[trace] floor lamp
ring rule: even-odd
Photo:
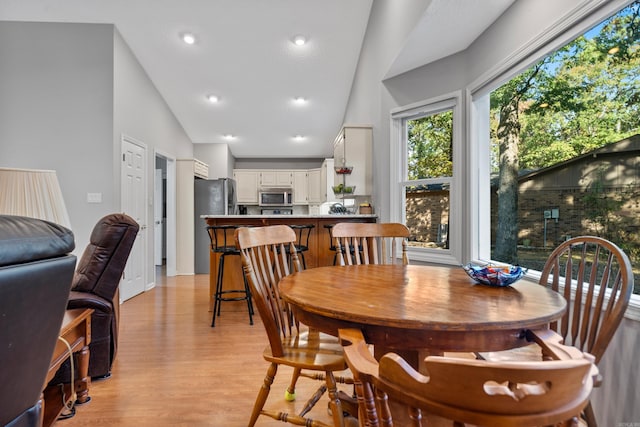
[[[0,214],[31,217],[45,220],[59,224],[70,229],[71,225],[55,170],[38,170],[7,168],[0,168]]]

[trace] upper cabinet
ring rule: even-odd
[[[322,197],[321,174],[321,168],[316,169],[310,169],[308,172],[308,203],[312,204],[315,203],[323,203]]]
[[[314,169],[310,169],[308,178],[309,188],[309,195],[308,200],[310,205],[336,201],[337,199],[333,192],[332,187],[334,184],[334,159],[325,159],[320,168]]]
[[[309,172],[306,170],[297,170],[293,172],[293,204],[300,205],[304,205],[308,204],[309,200]]]
[[[290,170],[264,170],[260,172],[260,187],[293,187],[293,177],[294,173]]]
[[[199,160],[195,159],[193,159],[194,175],[199,178],[206,179],[210,178],[209,177],[209,168],[207,164]]]
[[[318,204],[337,200],[332,190],[334,179],[334,159],[325,159],[320,168],[293,170],[261,169],[234,169],[233,175],[236,182],[237,201],[239,204],[258,205],[258,194],[261,188],[272,188],[285,187],[292,188],[293,198],[292,203],[296,205]]]
[[[258,204],[258,192],[260,172],[256,170],[246,170],[236,169],[233,173],[236,184],[237,203],[242,204]]]
[[[373,183],[372,174],[373,167],[372,160],[372,127],[368,125],[345,125],[336,138],[334,142],[334,185],[343,184],[344,186],[355,187],[355,191],[351,195],[358,196],[363,195],[367,196],[372,194],[372,187]],[[335,169],[339,168],[345,166],[352,168],[349,174],[341,174],[335,173]]]

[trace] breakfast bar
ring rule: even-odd
[[[224,225],[244,226],[297,225],[309,224],[314,226],[311,230],[308,243],[309,250],[305,254],[306,267],[310,268],[333,265],[335,252],[330,249],[332,245],[330,234],[330,226],[342,222],[377,222],[377,214],[328,214],[326,215],[201,215],[207,226]],[[242,286],[242,271],[240,257],[231,257],[226,261],[223,285],[223,289],[236,289]],[[219,254],[210,251],[210,310],[213,306],[212,300],[216,286],[217,270]],[[235,244],[231,240],[228,244]]]

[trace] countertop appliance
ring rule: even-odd
[[[348,214],[349,212],[347,208],[343,205],[340,203],[335,203],[333,204],[332,204],[329,210],[329,214]]]
[[[276,207],[288,207],[293,205],[292,200],[292,189],[287,187],[283,188],[264,188],[259,191],[259,206]]]
[[[223,178],[212,180],[196,179],[194,182],[195,250],[194,254],[195,262],[195,274],[205,274],[209,273],[209,254],[211,245],[209,236],[206,230],[206,222],[199,216],[204,215],[233,215],[238,214],[236,200],[236,184],[234,180],[229,178]]]

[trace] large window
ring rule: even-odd
[[[541,265],[524,258],[533,251],[541,261],[564,239],[586,233],[603,235],[621,246],[638,266],[638,253],[628,244],[640,241],[638,223],[640,194],[631,187],[640,185],[640,161],[621,152],[637,150],[640,90],[638,2],[598,0],[576,6],[570,14],[494,66],[458,94],[443,96],[393,110],[391,116],[391,220],[406,222],[412,233],[410,259],[434,262],[504,261],[526,265],[534,276]],[[555,186],[562,194],[562,199],[550,199],[540,192]],[[592,158],[606,164],[589,163],[585,169],[567,167]],[[512,138],[507,130],[510,125],[518,131],[518,138]],[[626,214],[619,219],[610,215],[622,209]],[[537,90],[520,92],[530,83]],[[514,167],[513,148],[520,150]],[[503,200],[502,217],[498,213],[500,196]],[[626,7],[618,16],[615,4]],[[499,138],[507,142],[501,148]],[[549,173],[554,166],[558,174]],[[616,146],[610,144],[627,140]],[[571,139],[571,150],[566,144]]]
[[[640,2],[635,2],[547,56],[490,93],[491,173],[491,259],[540,270],[552,250],[561,242],[573,236],[596,235],[614,242],[624,250],[635,266],[640,255],[640,180],[638,147],[640,142]],[[640,288],[640,273],[636,271],[636,294]]]
[[[454,159],[459,149],[459,95],[430,101],[394,111],[392,118],[397,137],[395,151],[397,158],[397,168],[393,173],[397,178],[393,185],[395,189],[393,196],[396,220],[405,223],[410,230],[409,247],[412,259],[452,258],[460,237],[455,235],[459,227],[451,226],[460,219],[451,213],[457,211],[452,207],[459,203],[455,197],[458,192]]]

